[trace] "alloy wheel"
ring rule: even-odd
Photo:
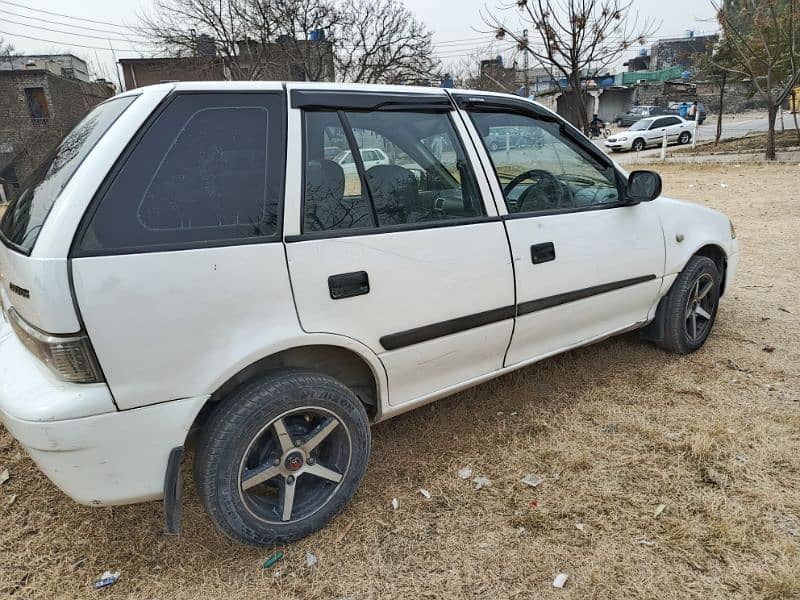
[[[702,273],[695,281],[691,288],[685,309],[685,330],[689,340],[695,342],[702,340],[710,326],[716,306],[717,299],[713,277],[708,273]]]
[[[336,415],[325,409],[314,407],[303,407],[285,412],[262,428],[252,439],[243,456],[239,470],[239,493],[245,507],[255,517],[265,522],[286,524],[308,518],[325,506],[335,493],[347,473],[352,456],[352,442],[346,426]]]

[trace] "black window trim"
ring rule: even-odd
[[[487,222],[499,222],[502,216],[485,214],[479,216],[410,223],[395,225],[379,226],[376,211],[370,190],[367,184],[360,153],[352,150],[351,142],[356,143],[345,112],[376,112],[370,109],[337,109],[312,105],[302,108],[301,128],[302,146],[301,199],[300,203],[299,226],[300,234],[287,235],[282,239],[287,243],[314,240],[384,234],[477,224]],[[337,114],[355,161],[358,154],[356,165],[362,188],[362,196],[366,185],[366,195],[375,223],[375,227],[361,227],[308,232],[303,231],[305,210],[306,133],[306,122],[305,115],[311,112],[324,112]],[[461,145],[465,160],[469,163],[472,175],[476,183],[482,209],[486,212],[486,203],[483,197],[475,167],[469,157],[465,142],[460,135],[454,119],[456,113],[451,104],[447,111],[433,110],[425,106],[404,105],[402,112],[414,112],[424,114],[438,114],[446,112],[456,139]],[[374,92],[362,93],[376,95]],[[406,94],[411,97],[417,94]]]
[[[127,95],[113,96],[99,103],[91,108],[90,112],[103,105],[108,104],[116,100],[133,98],[128,105],[109,125],[101,137],[83,158],[66,181],[61,189],[61,193],[65,189],[91,153],[102,138],[113,126],[135,101],[142,94],[136,93]],[[25,256],[31,256],[35,248],[39,238],[39,233],[36,238],[29,250],[9,240],[0,228],[0,241],[8,248]],[[49,208],[39,228],[44,228],[52,210],[58,200],[58,197]],[[6,210],[12,207],[8,204]],[[56,149],[61,145],[60,141]],[[24,191],[20,188],[20,194]]]
[[[493,113],[502,112],[524,116],[534,119],[559,124],[559,133],[601,163],[613,168],[619,197],[618,202],[582,207],[554,209],[545,211],[530,211],[510,213],[501,216],[502,221],[612,209],[630,206],[624,199],[625,179],[611,159],[592,144],[588,144],[575,133],[567,123],[526,100],[500,97],[458,94],[456,98],[459,106],[468,116],[476,132],[478,128],[472,116],[473,112]],[[501,200],[508,211],[502,184],[497,175],[497,170],[491,154],[482,139],[478,136],[492,167],[492,173],[501,191]],[[478,99],[485,99],[485,102]]]
[[[290,93],[291,107],[308,110],[361,110],[365,111],[392,110],[402,111],[409,110],[424,110],[432,112],[450,112],[454,107],[449,96],[445,93],[440,94],[409,92],[388,92],[380,93],[369,91],[329,90],[313,90],[293,89]]]
[[[285,198],[285,182],[287,151],[287,136],[288,116],[286,108],[286,92],[285,87],[281,90],[173,90],[165,96],[142,124],[123,150],[99,186],[82,217],[74,235],[68,255],[69,259],[89,257],[126,255],[173,251],[179,251],[281,242],[283,237],[283,221]],[[277,154],[281,163],[277,169],[278,179],[275,183],[279,190],[276,217],[276,231],[273,235],[189,242],[174,242],[141,246],[91,250],[81,249],[80,245],[105,195],[136,148],[148,132],[171,103],[181,96],[198,95],[268,95],[278,97],[280,117],[276,119],[270,118],[270,123],[275,122],[280,125],[280,148]]]

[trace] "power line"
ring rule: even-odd
[[[150,43],[142,39],[138,39],[134,38],[134,40],[123,38],[118,38],[106,36],[99,36],[88,34],[77,33],[63,30],[50,28],[42,26],[32,25],[26,23],[0,17],[0,22],[4,22],[34,29],[79,37],[106,40],[120,41],[128,43]]]
[[[120,28],[129,29],[127,26],[121,25],[111,22],[90,19],[85,17],[76,17],[71,15],[48,11],[43,9],[33,8],[20,4],[6,0],[0,0],[0,4],[6,4],[27,10],[33,12],[37,12],[60,17],[76,20],[105,25],[108,25]]]
[[[107,51],[130,52],[137,52],[142,54],[150,52],[150,50],[146,50],[131,48],[125,49],[109,47],[80,44],[69,42],[58,41],[16,33],[12,33],[0,30],[0,34],[34,40],[62,46],[71,46],[83,48],[103,50]]]
[[[0,9],[0,13],[6,14],[25,19],[34,19],[37,21],[43,22],[51,24],[61,25],[77,29],[80,29],[104,33],[110,33],[114,35],[121,35],[121,31],[116,31],[99,28],[96,28],[68,23],[61,21],[50,20],[39,16],[29,16],[11,11]]]

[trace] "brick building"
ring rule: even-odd
[[[106,83],[84,81],[54,73],[48,68],[28,68],[0,70],[0,201],[8,200],[19,190],[19,186],[43,159],[92,107],[114,94],[113,86]]]
[[[319,41],[291,39],[263,44],[251,40],[239,41],[237,55],[233,58],[210,55],[170,58],[121,59],[119,63],[122,67],[126,90],[169,81],[194,81],[244,79],[291,81],[333,81],[335,77],[332,43],[324,40]]]

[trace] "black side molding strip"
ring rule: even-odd
[[[387,350],[393,350],[463,331],[515,317],[515,307],[512,305],[490,310],[433,324],[412,329],[397,333],[387,335],[380,338],[381,345]]]
[[[401,332],[386,335],[380,338],[381,345],[387,350],[394,350],[445,336],[531,313],[642,283],[656,279],[656,274],[647,275],[590,287],[521,303],[516,307],[511,305],[412,329]]]
[[[656,279],[655,274],[648,275],[590,287],[574,291],[525,302],[520,303],[517,309],[517,315],[521,316],[549,308],[583,299],[593,296],[635,285]]]

